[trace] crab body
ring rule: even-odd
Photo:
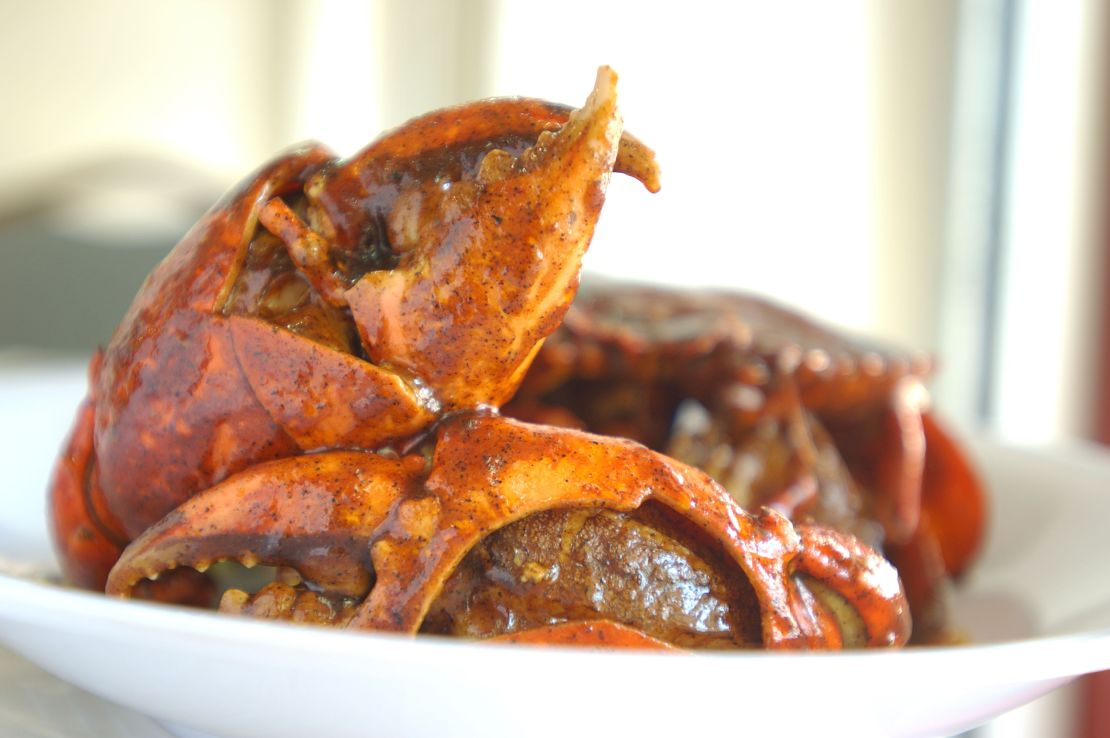
[[[508,414],[637,439],[712,474],[746,507],[771,506],[800,523],[825,525],[855,535],[890,556],[907,582],[919,640],[945,638],[944,597],[947,579],[964,571],[973,558],[983,533],[985,506],[982,489],[967,458],[929,411],[924,383],[933,367],[928,355],[899,353],[848,338],[771,302],[740,294],[671,291],[645,287],[612,285],[582,292],[560,330],[546,343]]]

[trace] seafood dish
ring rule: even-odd
[[[516,417],[632,439],[711,474],[745,509],[771,507],[797,523],[814,524],[845,532],[885,555],[897,568],[912,612],[914,642],[939,643],[961,638],[948,613],[952,582],[968,569],[980,547],[986,519],[985,495],[977,474],[959,444],[930,410],[925,383],[934,366],[927,354],[901,352],[843,335],[781,306],[750,295],[606,283],[597,290],[584,289],[558,330],[544,345],[517,395],[504,411]]]
[[[579,292],[579,273],[613,173],[634,177],[651,193],[661,186],[654,152],[622,126],[615,73],[604,66],[581,109],[525,98],[492,99],[434,111],[387,133],[350,158],[340,160],[319,143],[296,147],[262,167],[214,206],[148,277],[108,344],[91,359],[88,392],[51,480],[49,517],[63,574],[74,585],[120,597],[216,608],[230,614],[343,628],[512,642],[667,649],[891,647],[953,638],[944,592],[975,557],[986,514],[981,487],[963,452],[929,412],[924,384],[932,367],[927,357],[880,350],[848,339],[777,306],[739,295],[618,286]]]

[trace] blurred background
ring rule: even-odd
[[[304,139],[320,139],[341,154],[353,154],[377,134],[429,109],[484,96],[518,94],[580,104],[603,62],[619,71],[626,126],[658,151],[665,188],[653,197],[629,180],[616,178],[585,267],[594,272],[644,281],[736,287],[763,293],[851,329],[940,355],[935,402],[964,429],[1031,443],[1110,438],[1110,404],[1101,382],[1110,348],[1106,302],[1107,103],[1110,19],[1099,0],[991,0],[635,3],[391,0],[59,1],[0,5],[0,196],[0,371],[39,362],[80,363],[108,337],[146,273],[221,193],[277,151]],[[1090,706],[1094,679],[981,729],[978,735],[1096,735],[1110,727]]]

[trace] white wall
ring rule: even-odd
[[[241,0],[229,3],[170,0],[154,3],[114,0],[93,3],[47,0],[40,2],[11,2],[0,5],[0,86],[0,187],[8,188],[88,160],[118,153],[140,151],[187,160],[207,169],[231,174],[248,171],[275,146],[268,95],[267,70],[274,40],[265,0]]]
[[[203,2],[110,0],[96,4],[50,0],[0,8],[0,64],[17,72],[0,78],[0,97],[9,108],[0,137],[0,192],[10,192],[80,162],[134,152],[174,158],[213,173],[228,185],[276,150],[303,138],[320,138],[341,153],[351,153],[380,130],[429,108],[487,94],[523,94],[576,102],[584,98],[598,63],[611,63],[622,75],[623,102],[628,126],[656,148],[664,167],[664,192],[651,198],[627,181],[616,183],[589,267],[639,279],[743,286],[811,309],[831,320],[917,344],[933,345],[929,308],[933,276],[931,214],[940,125],[892,123],[909,102],[909,119],[919,121],[944,98],[944,69],[934,70],[923,56],[943,29],[947,11],[917,11],[910,27],[895,11],[876,12],[870,2],[685,3],[678,14],[672,5],[638,4],[634,31],[628,6],[569,0],[552,13],[549,5],[490,1],[365,3],[348,0]],[[915,28],[916,46],[876,42]],[[875,88],[909,90],[893,108]]]
[[[593,270],[640,280],[735,286],[768,294],[841,324],[902,343],[947,352],[941,397],[964,422],[972,421],[976,372],[983,363],[969,346],[980,339],[965,312],[981,307],[982,262],[960,262],[981,239],[968,235],[967,219],[986,203],[948,200],[951,154],[968,157],[950,131],[952,93],[976,94],[953,84],[955,59],[968,60],[968,21],[1000,5],[992,0],[892,3],[870,0],[655,4],[621,4],[567,0],[558,6],[500,0],[366,2],[359,0],[158,2],[49,0],[0,5],[0,101],[0,195],[5,203],[69,167],[126,154],[170,158],[229,185],[278,149],[305,138],[320,138],[341,153],[352,153],[379,131],[429,108],[489,94],[527,94],[574,103],[584,98],[597,64],[610,63],[622,74],[622,103],[628,127],[657,149],[664,171],[664,190],[654,197],[618,177],[586,266]],[[1085,432],[1090,426],[1091,347],[1101,225],[1100,59],[1101,5],[1093,0],[1027,4],[1022,18],[1005,233],[1010,248],[1000,278],[998,373],[991,383],[997,430],[1013,437],[1036,439]],[[980,131],[971,154],[987,169],[990,131]],[[944,256],[945,241],[960,248]]]
[[[611,64],[621,75],[621,104],[627,127],[656,150],[663,169],[663,191],[652,197],[630,182],[615,180],[586,266],[594,270],[626,278],[694,285],[708,284],[752,289],[815,310],[834,321],[869,328],[874,316],[871,180],[873,172],[868,66],[869,33],[866,2],[683,3],[679,12],[671,4],[600,4],[579,0],[561,3],[558,14],[536,4],[503,2],[502,41],[494,68],[496,94],[521,93],[575,103],[583,100],[598,63]],[[528,30],[543,27],[542,38]]]

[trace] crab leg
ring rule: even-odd
[[[926,447],[926,456],[922,487],[922,526],[927,528],[936,536],[946,569],[953,577],[963,573],[974,558],[981,544],[987,516],[987,503],[982,484],[967,458],[956,442],[931,413],[924,413],[922,418]]]
[[[897,571],[872,550],[857,539],[831,529],[812,526],[799,526],[798,531],[803,541],[797,571],[812,578],[839,596],[847,606],[854,610],[862,630],[854,640],[845,644],[853,646],[893,646],[899,634],[908,633],[911,627],[909,609],[902,599],[902,590]],[[823,604],[834,609],[840,604],[831,598],[826,597]],[[842,623],[852,618],[842,615],[836,618]],[[900,602],[901,606],[891,607],[891,602]],[[840,630],[843,634],[848,628],[841,626]]]
[[[950,578],[962,574],[974,558],[981,544],[986,517],[986,501],[981,483],[965,456],[956,443],[931,414],[927,413],[922,416],[926,445],[925,467],[922,482],[920,523],[909,540],[887,547],[886,553],[899,570],[907,597],[915,614],[914,641],[946,640],[954,636],[946,629],[950,595]]]
[[[808,531],[800,538],[784,517],[768,509],[756,517],[742,511],[721,488],[700,472],[627,441],[521,423],[487,414],[449,418],[440,428],[430,467],[424,456],[394,458],[359,452],[329,452],[262,464],[192,498],[130,545],[109,577],[107,592],[128,597],[137,583],[180,566],[202,569],[223,558],[295,568],[315,593],[363,600],[357,609],[327,620],[353,627],[415,633],[462,559],[481,540],[515,521],[546,511],[584,509],[631,512],[652,499],[702,532],[732,569],[743,573],[750,585],[750,605],[763,634],[755,640],[770,648],[830,648],[854,641],[845,635],[861,619],[868,644],[895,645],[907,637],[904,604],[894,571],[871,550],[844,537]],[[242,600],[232,604],[247,612],[291,613],[302,593],[278,586],[260,594],[270,606]],[[584,637],[581,626],[567,625],[564,633],[533,634],[539,640]],[[822,592],[807,585],[806,576],[836,593],[840,600],[828,605]]]
[[[771,648],[828,647],[839,643],[840,634],[818,629],[829,624],[808,618],[810,595],[793,574],[801,543],[786,519],[769,509],[757,518],[739,508],[724,489],[700,472],[627,441],[521,423],[501,418],[479,416],[457,419],[442,427],[426,488],[430,496],[402,503],[393,523],[373,545],[372,556],[379,581],[350,626],[413,632],[419,627],[432,601],[469,549],[494,530],[530,514],[550,509],[600,506],[615,510],[632,510],[650,498],[679,513],[716,540],[752,583],[761,609],[764,646]],[[901,620],[892,623],[874,622],[874,636],[888,644],[903,642],[908,635],[908,624]],[[884,579],[882,591],[871,591],[869,582],[861,582],[870,602],[884,601],[892,609],[905,609],[900,591],[888,590]],[[881,557],[861,545],[858,551],[877,572],[885,567],[896,583],[897,577]],[[871,614],[865,611],[859,616],[871,621]]]

